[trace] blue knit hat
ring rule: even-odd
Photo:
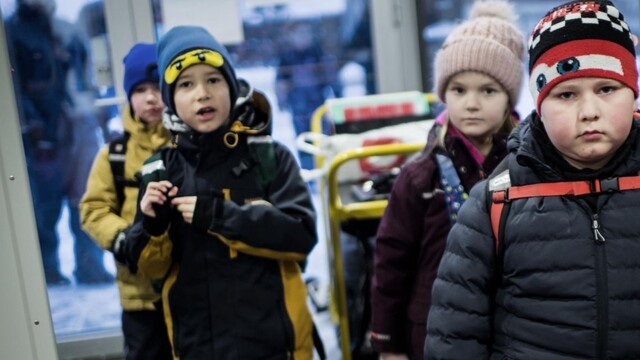
[[[180,73],[190,66],[203,63],[213,66],[221,72],[228,84],[229,88],[231,104],[233,108],[238,95],[238,85],[234,69],[227,51],[206,29],[196,26],[177,26],[168,31],[158,42],[158,68],[161,80],[160,84],[163,100],[171,114],[176,114],[175,105],[172,97],[175,83]]]
[[[159,83],[159,79],[156,62],[156,55],[157,49],[155,44],[145,43],[137,43],[132,47],[127,55],[123,58],[124,68],[124,88],[128,100],[130,100],[132,92],[136,86],[143,82],[150,81]]]

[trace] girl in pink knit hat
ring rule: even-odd
[[[377,233],[372,291],[372,344],[382,359],[422,359],[427,317],[431,299],[431,290],[449,231],[456,220],[458,210],[473,185],[490,174],[506,154],[506,140],[517,119],[514,108],[518,100],[523,74],[524,37],[513,23],[516,18],[509,2],[493,0],[474,3],[469,19],[454,29],[438,52],[435,63],[435,91],[447,109],[438,117],[429,137],[426,147],[420,157],[403,168],[396,181]]]

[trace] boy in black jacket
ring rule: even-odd
[[[164,307],[175,355],[181,359],[311,359],[313,350],[311,316],[306,304],[306,291],[299,266],[317,242],[314,211],[311,199],[294,158],[287,149],[266,135],[270,125],[270,108],[264,96],[251,90],[247,83],[237,79],[227,51],[202,27],[180,26],[172,29],[159,40],[158,59],[162,94],[170,116],[164,120],[174,135],[173,147],[161,150],[144,163],[140,205],[136,221],[126,240],[132,269],[143,276],[163,280]],[[171,242],[173,248],[170,253],[162,251],[162,243]]]
[[[530,90],[537,108],[511,135],[509,141],[508,170],[476,185],[460,211],[457,224],[452,229],[433,289],[433,297],[427,328],[425,359],[639,359],[640,303],[640,223],[637,218],[640,201],[640,145],[637,121],[633,119],[638,93],[638,77],[634,41],[624,17],[610,1],[573,1],[552,9],[540,21],[531,34],[529,49]]]

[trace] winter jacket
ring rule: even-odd
[[[487,207],[487,188],[483,181],[475,187],[459,213],[458,221],[451,231],[434,286],[425,347],[425,359],[513,359],[524,360],[553,359],[640,359],[640,344],[637,340],[640,332],[640,256],[640,224],[636,207],[640,202],[640,191],[634,190],[583,196],[534,197],[512,201],[504,229],[504,239],[496,253]],[[511,134],[508,144],[508,168],[512,186],[561,181],[602,179],[621,176],[637,175],[640,168],[640,143],[638,139],[638,122],[634,121],[630,136],[607,166],[599,170],[576,170],[564,161],[551,144],[539,119],[534,115]],[[596,240],[594,225],[599,225],[603,240]]]
[[[389,201],[377,232],[372,290],[372,343],[377,352],[391,352],[412,354],[416,358],[421,358],[426,328],[427,311],[431,302],[430,290],[443,252],[447,235],[451,227],[451,221],[447,210],[438,166],[433,153],[446,154],[451,158],[462,184],[467,192],[480,180],[490,173],[506,154],[506,133],[499,133],[494,136],[494,145],[483,164],[479,164],[470,153],[468,146],[459,136],[453,136],[448,131],[444,147],[429,145],[418,159],[404,166],[394,184]],[[430,130],[428,144],[435,144],[442,127],[437,124]],[[420,333],[417,341],[410,341],[415,335],[406,330],[417,327]],[[437,123],[441,123],[446,114],[442,114]]]
[[[125,198],[121,207],[118,202],[115,183],[109,159],[109,145],[103,147],[95,158],[87,184],[87,189],[79,205],[82,227],[104,249],[111,250],[117,234],[130,226],[133,221],[136,211],[138,196],[138,187],[124,187]],[[140,172],[143,162],[157,150],[168,143],[170,137],[169,133],[160,123],[150,126],[145,124],[139,119],[131,116],[130,107],[127,105],[122,112],[124,130],[130,134],[126,147],[124,177],[133,181],[135,173]],[[117,272],[116,279],[119,289],[122,308],[127,311],[144,310],[155,310],[153,303],[160,299],[159,293],[153,289],[149,280],[132,274],[125,265],[116,262]]]
[[[175,355],[183,360],[204,359],[312,359],[312,319],[306,303],[306,290],[298,263],[303,262],[316,243],[315,213],[311,199],[294,158],[284,146],[276,142],[262,144],[273,151],[274,158],[260,162],[250,154],[249,137],[241,133],[237,147],[231,149],[222,143],[229,128],[224,126],[211,133],[199,134],[191,131],[177,135],[174,148],[164,148],[147,162],[150,169],[164,168],[165,178],[179,189],[177,196],[198,196],[193,224],[186,223],[175,209],[170,209],[168,230],[163,233],[149,232],[149,220],[140,212],[127,238],[127,246],[131,246],[130,257],[138,273],[149,278],[164,279],[163,302]],[[209,214],[204,225],[199,221],[201,212]],[[270,116],[266,109],[262,109],[256,116]],[[164,244],[172,244],[172,251],[165,251]],[[263,184],[259,179],[265,179],[259,172],[271,180]],[[206,200],[217,199],[205,208]]]

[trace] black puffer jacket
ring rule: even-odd
[[[494,243],[486,199],[487,189],[485,180],[475,186],[459,214],[458,221],[451,231],[433,290],[425,350],[425,359],[568,359],[640,359],[640,225],[638,207],[640,203],[640,191],[636,190],[578,197],[537,197],[513,201],[504,230],[503,255],[496,263]],[[640,143],[637,139],[639,123],[635,121],[629,138],[609,164],[598,171],[572,169],[552,147],[538,118],[533,117],[523,123],[510,137],[508,164],[512,185],[571,180],[602,179],[613,176],[637,175],[640,168]],[[597,219],[604,241],[596,241],[592,226]],[[503,271],[494,275],[495,264],[502,265]]]

